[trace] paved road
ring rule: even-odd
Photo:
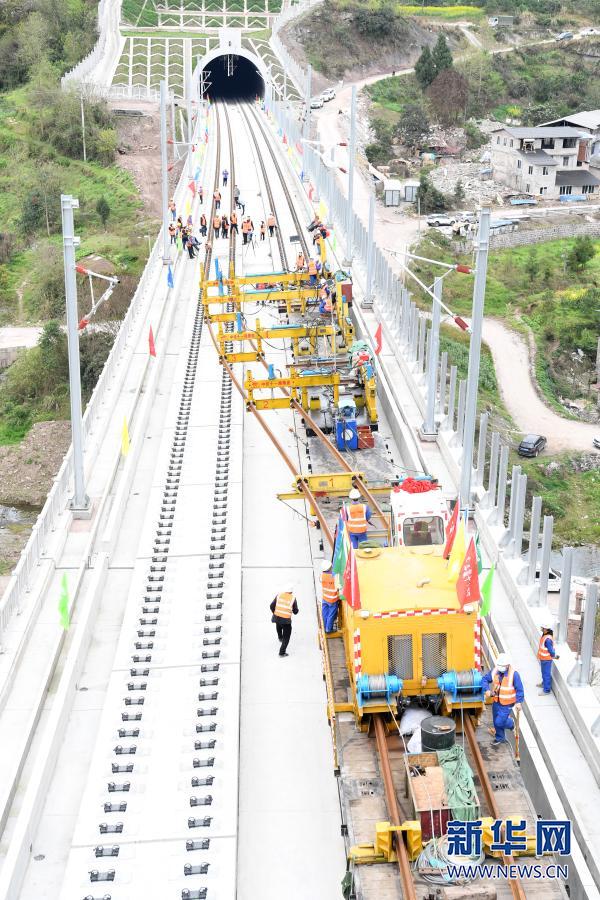
[[[532,432],[545,435],[548,440],[548,451],[555,452],[579,450],[588,451],[593,449],[592,439],[600,436],[600,427],[564,418],[553,411],[539,398],[530,373],[528,346],[524,338],[496,319],[485,318],[483,330],[483,339],[489,346],[493,357],[501,395],[509,412],[519,428],[524,432]]]

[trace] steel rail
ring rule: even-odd
[[[391,825],[398,826],[402,824],[402,818],[393,781],[393,778],[386,739],[386,734],[383,714],[373,715],[374,728],[387,807]],[[403,900],[416,900],[416,893],[407,851],[401,833],[396,832],[395,843],[399,872],[402,884]]]
[[[257,115],[254,112],[253,117],[260,131],[269,152],[283,191],[298,234],[302,244],[304,253],[308,256],[310,252],[288,187],[282,173],[281,168],[268,138]],[[304,408],[294,399],[291,404],[310,426],[325,446],[345,471],[351,472],[352,468],[340,452],[324,433]],[[268,196],[271,210],[275,212],[276,206],[262,155],[254,131],[250,125],[249,118],[241,105],[240,111],[246,122],[256,150]],[[390,527],[389,518],[384,514],[375,498],[360,478],[354,478],[353,483],[363,496],[372,506],[376,515],[383,523],[390,537]],[[280,227],[277,225],[277,236],[281,262],[284,269],[290,270]],[[289,390],[282,388],[283,395],[289,396]],[[264,367],[268,368],[266,361],[263,357],[261,361]]]
[[[492,786],[488,777],[481,751],[478,745],[473,724],[470,715],[464,715],[464,727],[480,781],[489,811],[493,818],[497,820],[501,818],[500,812],[496,802]],[[509,883],[513,897],[517,900],[526,900],[526,895],[519,879],[512,879]],[[514,857],[503,854],[503,863],[508,866],[514,864]]]

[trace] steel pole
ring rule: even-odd
[[[539,533],[541,517],[542,499],[540,496],[534,496],[532,502],[532,506],[530,532],[528,561],[527,584],[532,586],[535,582],[535,578],[538,555]]]
[[[540,568],[539,591],[539,604],[543,605],[547,603],[548,583],[553,530],[553,516],[544,516],[542,538],[542,554]]]
[[[463,435],[463,452],[460,491],[461,505],[464,509],[470,506],[474,441],[480,362],[482,330],[489,246],[490,208],[482,208],[480,214],[472,315],[466,402],[465,407],[465,425]]]
[[[191,95],[188,95],[187,100],[187,112],[188,126],[187,130],[188,144],[188,177],[190,181],[193,179],[193,136],[194,130],[192,104]]]
[[[590,679],[592,662],[596,617],[598,601],[598,585],[594,583],[589,583],[586,588],[586,593],[584,617],[583,629],[581,643],[579,685],[590,684]]]
[[[357,90],[356,85],[353,85],[351,95],[350,133],[349,142],[348,194],[347,203],[347,256],[349,261],[352,261],[353,251],[353,212],[354,190],[354,175],[356,148],[356,121],[357,99]]]
[[[570,601],[572,571],[573,555],[573,547],[565,547],[563,551],[563,566],[561,576],[561,586],[559,602],[559,611],[557,637],[557,642],[566,642],[567,638]]]
[[[369,305],[373,304],[373,289],[374,249],[374,242],[375,238],[374,234],[375,216],[375,195],[371,193],[369,199],[368,232],[367,263],[366,286],[365,303]]]
[[[435,417],[437,378],[439,355],[441,309],[440,303],[442,295],[442,277],[436,277],[434,282],[433,291],[434,296],[432,310],[431,340],[428,361],[427,386],[427,401],[425,421],[422,427],[423,434],[434,436],[437,432]]]
[[[80,97],[81,114],[82,132],[83,154],[83,158],[84,162],[87,162],[86,140],[85,131],[85,120],[84,103],[83,94],[81,94]]]
[[[170,239],[168,231],[169,220],[168,203],[169,199],[168,192],[167,143],[166,87],[166,83],[163,79],[160,83],[160,128],[161,150],[162,192],[163,245],[163,264],[168,264],[171,262],[170,253]]]
[[[88,518],[90,511],[90,501],[85,491],[83,454],[82,408],[80,366],[76,276],[75,265],[75,246],[79,243],[74,234],[74,221],[73,210],[79,207],[79,201],[69,195],[61,195],[64,269],[67,323],[69,380],[71,421],[73,452],[74,495],[69,504],[75,518]]]
[[[175,107],[175,99],[173,95],[173,97],[170,106],[171,132],[173,144],[173,162],[177,159],[179,155],[177,144],[176,124]]]

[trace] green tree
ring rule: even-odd
[[[424,108],[421,104],[415,103],[408,103],[403,110],[397,128],[396,135],[401,142],[412,149],[418,148],[429,134],[430,126],[428,118]]]
[[[524,267],[528,282],[534,283],[539,274],[540,270],[540,265],[535,247],[529,251]]]
[[[104,228],[105,228],[111,212],[110,206],[103,194],[98,200],[96,204],[96,212],[101,220]]]
[[[420,182],[418,194],[419,202],[417,206],[420,210],[421,214],[426,214],[445,210],[448,206],[447,197],[432,184],[426,173],[422,173],[420,177]]]
[[[454,201],[457,206],[463,202],[465,198],[465,192],[462,180],[459,179],[455,185],[454,194]]]
[[[586,265],[595,255],[594,243],[589,236],[582,236],[576,238],[573,246],[567,257],[567,262],[568,266],[571,271],[581,271]]]
[[[393,128],[391,124],[380,118],[375,118],[370,121],[371,128],[374,134],[375,140],[364,148],[367,158],[371,164],[376,166],[387,163],[391,155],[393,140]]]
[[[423,50],[415,65],[415,75],[422,89],[425,90],[433,81],[437,74],[435,66],[429,46],[427,45]]]
[[[452,67],[453,61],[452,54],[443,33],[440,33],[437,41],[431,54],[436,76],[439,76],[444,70]]]

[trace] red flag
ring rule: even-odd
[[[443,557],[447,559],[449,557],[455,537],[457,529],[459,516],[459,508],[460,504],[457,498],[446,532],[446,542],[443,554]]]
[[[149,333],[149,352],[150,356],[156,357],[156,350],[153,332],[152,326],[150,326]]]
[[[344,576],[344,582],[343,593],[349,605],[354,609],[360,609],[361,607],[355,552],[352,547],[347,558]]]
[[[382,346],[382,324],[380,323],[377,328],[375,335],[376,344],[375,349],[375,353],[377,356],[381,352]]]
[[[196,189],[195,181],[194,180],[190,181],[190,182],[188,186],[191,191],[193,196],[195,195]]]
[[[472,537],[458,577],[456,585],[457,596],[462,610],[466,604],[478,603],[480,599],[480,593],[477,562],[477,556],[474,539]]]

